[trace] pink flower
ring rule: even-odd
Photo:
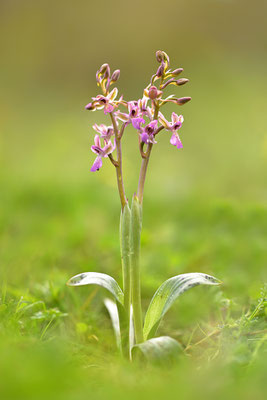
[[[102,158],[105,158],[114,151],[115,147],[115,146],[111,141],[111,140],[104,139],[105,144],[104,147],[101,147],[101,143],[100,139],[98,135],[95,135],[94,142],[95,143],[91,148],[92,151],[97,154],[97,156],[92,166],[90,171],[93,172],[98,171],[102,166]]]
[[[137,101],[132,101],[128,102],[129,120],[132,124],[135,129],[140,130],[140,125],[141,123],[145,123],[145,120],[142,118],[145,113],[146,109],[146,102],[143,102],[145,101],[140,99]]]
[[[91,110],[95,110],[104,109],[104,113],[106,114],[112,112],[119,102],[120,102],[121,98],[119,101],[115,101],[115,99],[118,93],[118,89],[114,88],[109,94],[105,96],[101,95],[97,95],[97,96],[92,98],[93,102],[88,103],[85,107],[86,109]]]
[[[114,133],[114,130],[112,126],[107,126],[103,124],[98,125],[94,123],[93,128],[96,132],[100,134],[100,138],[109,140]]]
[[[145,121],[142,116],[148,116],[151,121],[151,112],[147,104],[148,99],[145,95],[143,98],[138,100],[139,101],[129,101],[127,105],[128,107],[128,113],[129,114],[118,111],[115,112],[116,119],[117,118],[121,120],[127,124],[125,125],[132,123],[133,127],[138,130],[140,130],[140,124],[145,122]]]
[[[157,129],[158,121],[156,120],[154,120],[144,127],[140,127],[140,133],[141,141],[147,144],[150,143],[157,143],[155,140],[154,135]]]
[[[167,121],[163,114],[159,112],[159,120],[166,130],[170,130],[172,133],[171,140],[170,138],[170,143],[178,148],[178,149],[183,147],[181,140],[177,131],[180,129],[184,120],[183,116],[181,115],[178,116],[177,114],[173,112],[171,122]]]

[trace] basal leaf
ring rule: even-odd
[[[170,337],[166,336],[162,336],[156,338],[150,339],[142,343],[135,345],[132,349],[132,358],[135,359],[139,358],[148,360],[147,361],[160,363],[177,359],[183,352],[181,345],[177,341]]]
[[[111,321],[115,336],[117,346],[120,351],[122,351],[121,343],[121,339],[120,324],[118,308],[116,303],[112,300],[108,298],[105,298],[104,301],[105,306],[107,309],[110,316]]]
[[[94,285],[98,285],[103,287],[109,291],[115,298],[119,303],[124,304],[124,295],[120,287],[116,281],[110,276],[106,274],[94,272],[85,272],[87,273],[82,273],[75,276],[70,279],[67,283],[68,286],[73,286]]]
[[[183,293],[189,289],[198,285],[218,285],[220,282],[213,277],[202,273],[190,273],[178,275],[167,280],[158,288],[153,297],[151,301],[145,317],[144,328],[144,338],[148,339],[154,335],[162,318],[172,305],[177,298]]]

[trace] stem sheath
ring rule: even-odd
[[[141,307],[141,296],[140,273],[140,243],[142,224],[142,207],[138,199],[135,195],[133,198],[131,212],[131,235],[130,239],[131,245],[131,289],[132,301],[134,324],[136,344],[144,342],[143,333],[142,309]]]

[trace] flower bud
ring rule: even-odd
[[[157,77],[161,77],[164,73],[164,63],[162,62],[157,71],[156,74]]]
[[[106,63],[104,64],[100,67],[99,72],[101,74],[105,74],[105,73],[108,69],[110,72],[110,68],[108,64]]]
[[[158,96],[162,94],[162,92],[158,90],[156,86],[151,86],[148,91],[148,96],[151,100],[155,100]]]
[[[156,58],[159,63],[162,63],[160,62],[164,61],[164,56],[162,51],[157,51],[156,54]]]
[[[110,68],[108,64],[107,67],[104,73],[104,79],[109,79],[110,77]]]
[[[174,70],[173,70],[171,74],[173,75],[171,76],[176,76],[182,73],[183,72],[183,68],[179,68]]]
[[[176,99],[176,104],[178,105],[182,105],[186,103],[191,100],[191,97],[184,97]]]
[[[111,81],[115,82],[119,79],[120,75],[120,70],[115,70],[112,75],[111,77]]]
[[[179,79],[176,81],[177,82],[175,83],[179,86],[181,86],[187,83],[188,81],[189,83],[189,79],[183,78]]]
[[[99,69],[96,73],[96,79],[98,86],[100,83],[100,73]]]
[[[163,51],[157,51],[156,54],[156,58],[159,63],[165,62],[164,63],[166,64],[166,68],[170,67],[169,66],[169,56]]]
[[[85,107],[85,109],[90,110],[94,110],[95,108],[94,104],[92,103],[88,103]]]

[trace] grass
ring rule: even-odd
[[[117,354],[110,322],[101,301],[106,293],[94,288],[67,288],[65,284],[69,277],[82,271],[91,270],[108,273],[120,280],[119,263],[119,250],[117,238],[118,206],[112,198],[107,207],[103,188],[99,188],[92,197],[92,188],[77,185],[74,191],[64,184],[60,186],[31,183],[21,186],[10,181],[1,202],[2,211],[0,224],[2,236],[1,258],[3,267],[1,271],[0,336],[0,391],[2,399],[68,399],[128,397],[177,396],[192,398],[198,396],[226,398],[263,398],[265,387],[267,327],[266,320],[266,289],[263,284],[265,278],[266,258],[265,235],[267,222],[265,206],[257,204],[236,204],[230,200],[209,199],[208,203],[194,197],[185,198],[176,208],[176,202],[169,199],[167,210],[163,200],[148,200],[145,204],[144,231],[142,249],[143,270],[142,274],[144,305],[146,307],[153,293],[162,281],[178,273],[195,271],[211,273],[225,283],[219,288],[197,288],[181,297],[160,328],[159,334],[169,334],[183,345],[186,354],[176,364],[158,367],[153,365],[126,364]]]

